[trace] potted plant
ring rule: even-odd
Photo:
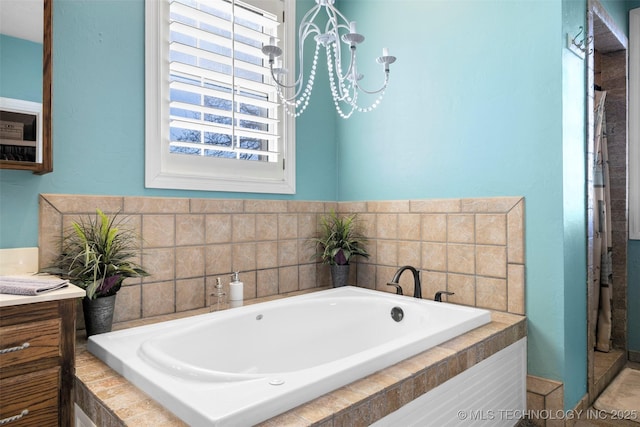
[[[316,246],[316,254],[313,256],[321,259],[323,263],[330,265],[332,281],[334,287],[345,286],[349,275],[349,263],[352,258],[356,256],[361,256],[368,258],[369,254],[366,250],[365,245],[367,241],[360,231],[357,220],[357,214],[339,216],[333,209],[330,213],[322,217],[320,223],[320,230],[317,236],[310,241]]]
[[[87,336],[110,331],[112,325],[115,297],[126,277],[140,277],[149,275],[142,267],[133,261],[139,250],[139,237],[133,230],[122,227],[122,218],[117,215],[110,217],[103,213],[100,209],[96,209],[96,214],[72,223],[71,227],[64,236],[60,254],[54,266],[45,269],[46,272],[59,275],[87,291],[82,303]]]

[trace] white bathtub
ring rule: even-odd
[[[234,426],[255,424],[427,349],[490,321],[490,313],[486,310],[435,302],[353,287],[344,287],[146,326],[93,336],[88,340],[88,350],[192,426]],[[395,307],[403,311],[402,321],[395,321],[390,314]]]

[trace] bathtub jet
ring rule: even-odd
[[[490,322],[490,311],[405,297],[383,292],[348,286],[293,297],[93,336],[88,340],[88,350],[191,426],[222,426],[253,425],[428,349],[461,334]]]

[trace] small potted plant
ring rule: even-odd
[[[330,213],[322,217],[320,223],[320,230],[317,236],[311,240],[316,249],[316,254],[313,256],[321,259],[323,263],[330,265],[332,281],[334,287],[345,286],[349,275],[349,263],[352,258],[358,255],[367,258],[370,256],[365,247],[367,241],[360,231],[357,220],[357,214],[339,216],[333,209]]]
[[[60,255],[53,266],[45,269],[46,272],[56,274],[67,279],[72,283],[86,290],[86,295],[82,302],[87,336],[110,331],[112,326],[115,298],[125,278],[132,277],[141,277],[149,275],[141,266],[131,260],[138,255],[139,245],[139,237],[133,230],[123,227],[123,221],[117,214],[110,217],[97,208],[96,214],[72,223],[71,227],[64,236]]]

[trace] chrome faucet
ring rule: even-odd
[[[386,284],[389,286],[394,286],[396,289],[396,294],[403,295],[402,287],[399,284],[399,280],[402,273],[406,270],[411,270],[413,274],[414,278],[414,298],[422,298],[421,285],[419,274],[419,272],[416,268],[407,265],[400,268],[397,271],[394,275],[391,281]]]

